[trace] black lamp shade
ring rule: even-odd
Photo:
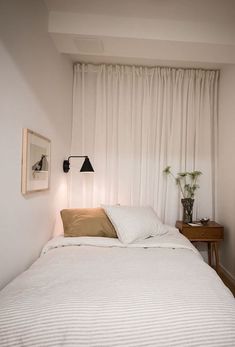
[[[80,170],[80,172],[94,172],[94,170],[92,166],[88,157],[86,157],[82,166]]]

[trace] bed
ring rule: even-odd
[[[166,233],[128,244],[124,244],[116,238],[98,237],[56,237],[46,244],[39,259],[28,269],[0,292],[0,347],[23,346],[27,347],[38,346],[126,346],[153,346],[157,347],[176,346],[218,347],[235,346],[235,302],[231,293],[224,285],[214,270],[207,265],[192,244],[174,228],[169,227]]]

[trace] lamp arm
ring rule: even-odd
[[[71,157],[72,158],[87,158],[89,157],[85,155],[81,156],[75,156],[71,155],[73,156],[69,156],[67,160],[69,161]]]

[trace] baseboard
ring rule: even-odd
[[[235,280],[231,275],[224,267],[220,265],[219,268],[219,275],[226,286],[230,289],[234,296],[235,298]]]

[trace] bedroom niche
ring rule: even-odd
[[[200,188],[197,192],[194,203],[193,218],[198,219],[207,216],[214,218],[215,175],[217,132],[217,102],[219,75],[219,70],[213,70],[115,65],[102,65],[82,64],[74,64],[74,88],[73,93],[74,99],[71,153],[86,152],[97,170],[92,178],[71,172],[69,184],[69,207],[96,207],[102,204],[115,204],[140,206],[149,205],[154,208],[161,219],[167,223],[173,225],[177,219],[182,218],[182,206],[180,200],[180,192],[175,189],[173,181],[164,179],[163,169],[170,163],[176,172],[201,170],[203,174],[200,178]]]
[[[183,178],[183,198],[194,202],[194,213],[197,219],[207,215],[213,219],[214,212],[217,118],[217,98],[219,71],[190,69],[109,65],[75,64],[74,69],[74,84],[72,142],[71,154],[59,166],[62,176],[67,180],[69,192],[69,206],[60,211],[64,231],[44,244],[39,257],[31,267],[20,275],[0,292],[0,347],[30,346],[99,346],[210,347],[232,347],[235,342],[235,307],[233,295],[223,284],[218,275],[220,269],[218,248],[225,235],[223,226],[213,221],[197,229],[178,220],[182,215],[180,190],[162,173],[169,162]],[[47,152],[38,142],[28,165],[33,177],[49,176],[49,140]],[[199,240],[208,242],[209,267],[191,242]],[[192,186],[185,181],[187,175],[193,178]],[[193,219],[190,207],[185,218]],[[199,175],[201,189],[197,189],[197,180]]]

